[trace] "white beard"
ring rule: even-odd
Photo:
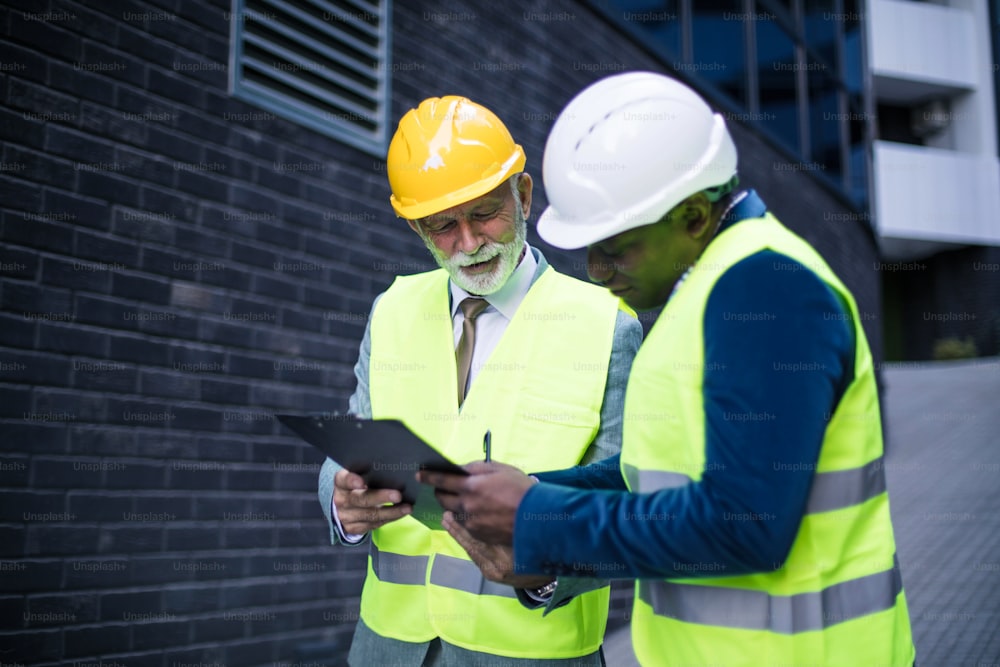
[[[519,205],[514,208],[515,222],[515,238],[509,243],[487,242],[471,255],[460,252],[449,258],[444,255],[430,240],[425,234],[421,233],[421,238],[439,266],[447,271],[453,282],[468,293],[481,296],[489,295],[501,289],[516,268],[526,241],[526,222],[522,211]],[[469,274],[461,270],[462,267],[488,261],[498,256],[501,257],[492,272],[480,274]]]

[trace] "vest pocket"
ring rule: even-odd
[[[600,415],[598,411],[589,409],[578,403],[572,403],[549,396],[543,396],[530,392],[525,392],[515,412],[515,418],[518,422],[518,430],[525,440],[514,447],[513,456],[504,456],[502,444],[494,450],[494,458],[516,466],[527,472],[538,472],[565,468],[577,465],[598,431]]]

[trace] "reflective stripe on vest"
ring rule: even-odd
[[[692,482],[691,478],[681,473],[658,470],[641,470],[633,465],[622,463],[621,467],[630,490],[634,492],[643,493],[675,488],[681,488]]]
[[[831,511],[859,504],[886,492],[883,458],[879,457],[860,467],[841,470],[815,473],[805,513],[817,513]]]
[[[833,625],[892,608],[902,588],[898,562],[894,556],[894,568],[832,585],[820,591],[785,596],[771,595],[763,591],[683,584],[666,581],[639,581],[639,598],[651,607],[655,614],[689,623],[752,630],[764,630],[784,634],[791,634],[824,629]]]
[[[861,467],[827,472],[818,472],[814,474],[806,509],[806,514],[812,514],[836,510],[860,504],[885,492],[886,488],[883,457],[879,457]],[[656,470],[641,470],[629,464],[623,464],[623,469],[630,488],[642,493],[682,487],[692,482],[691,478],[681,473]]]
[[[412,556],[382,551],[378,549],[374,542],[370,542],[370,552],[372,569],[380,581],[397,584],[414,585],[424,585],[429,556],[424,555]]]
[[[436,554],[431,570],[430,583],[436,585],[454,589],[477,595],[489,595],[516,598],[516,594],[511,586],[500,584],[486,580],[477,566],[471,561],[440,554]]]
[[[477,566],[471,561],[437,554],[431,567],[430,582],[435,585],[454,589],[477,595],[490,595],[513,598],[517,597],[512,587],[486,580]],[[412,556],[382,551],[370,542],[370,552],[373,570],[380,581],[397,584],[412,585],[424,585],[429,557],[424,555]]]

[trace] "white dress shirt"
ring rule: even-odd
[[[482,366],[486,363],[500,341],[515,313],[530,289],[537,266],[537,261],[529,248],[525,245],[524,256],[507,281],[497,292],[484,297],[490,305],[476,317],[476,336],[469,378],[470,389]],[[473,295],[450,281],[451,299],[451,314],[453,321],[454,345],[456,349],[460,339],[465,317],[459,306],[463,300]]]

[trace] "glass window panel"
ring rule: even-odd
[[[842,181],[842,130],[850,118],[850,114],[841,110],[840,101],[841,92],[834,78],[825,71],[822,63],[810,62],[807,69],[808,93],[810,154],[812,162],[822,165],[822,172],[838,183]]]
[[[761,2],[758,0],[757,4],[758,8],[758,12],[763,12],[769,9],[768,5],[774,5],[779,7],[786,12],[790,17],[793,13],[792,0],[765,0],[765,2]]]
[[[814,44],[829,42],[834,40],[836,32],[836,22],[840,19],[837,4],[834,0],[803,0],[803,23],[807,42]]]
[[[799,136],[799,114],[797,90],[797,73],[800,68],[797,62],[795,44],[791,36],[772,20],[756,20],[755,24],[759,94],[759,107],[763,120],[763,124],[797,153],[801,150]]]
[[[685,69],[714,85],[726,93],[741,106],[747,106],[745,22],[747,18],[739,0],[706,0],[693,3],[691,20],[692,26],[692,61],[688,63],[676,63],[678,69]]]
[[[841,20],[841,15],[834,0],[805,0],[803,7],[803,22],[805,34],[805,44],[813,56],[819,59],[829,67],[835,69],[838,65],[836,42],[838,30],[837,22]]]
[[[866,141],[869,122],[875,120],[870,113],[865,111],[864,98],[860,93],[855,94],[851,93],[847,97],[850,116],[848,124],[848,133],[847,140],[849,144],[850,166],[850,181],[848,185],[849,194],[860,205],[867,203],[868,181],[868,145]]]
[[[754,0],[753,4],[755,18],[760,19],[778,20],[787,31],[797,32],[795,10],[792,0]]]
[[[847,89],[853,93],[862,93],[863,83],[861,45],[861,31],[859,27],[855,27],[851,32],[845,32],[844,41],[844,70],[842,74],[842,79]]]
[[[655,45],[664,49],[672,58],[679,59],[681,52],[681,37],[682,31],[677,0],[616,0],[612,10],[624,23],[633,25],[649,36]]]

